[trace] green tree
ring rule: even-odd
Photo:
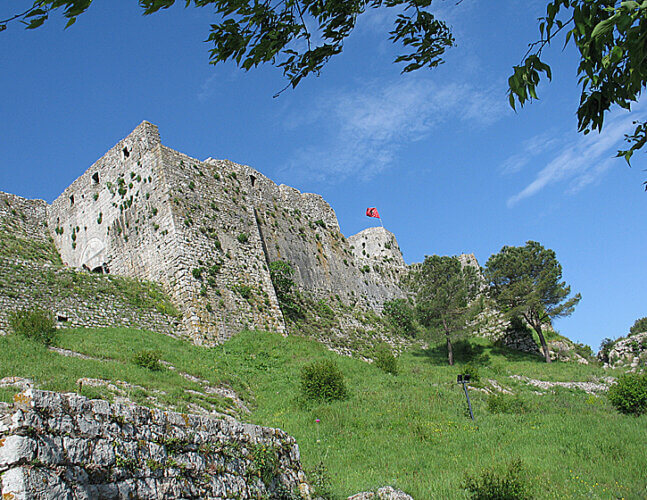
[[[637,319],[630,329],[629,334],[629,336],[634,335],[640,333],[647,332],[647,317],[643,317],[638,319]]]
[[[520,65],[513,67],[513,73],[509,79],[509,102],[514,109],[516,102],[522,105],[537,98],[536,88],[541,79],[541,73],[551,80],[551,68],[542,58],[543,49],[562,35],[564,46],[573,43],[579,53],[579,64],[577,70],[581,87],[580,103],[577,111],[579,131],[588,134],[591,130],[602,130],[605,115],[613,106],[630,110],[632,104],[638,100],[647,81],[647,43],[647,2],[612,0],[552,0],[547,5],[546,16],[539,18],[539,40],[531,44]],[[647,141],[647,122],[636,122],[636,128],[633,134],[625,136],[631,146],[626,150],[619,151],[617,155],[623,157],[629,162],[634,152],[644,146]]]
[[[216,21],[211,26],[207,41],[212,43],[210,61],[213,65],[230,60],[246,71],[265,62],[281,68],[289,83],[285,88],[297,86],[301,79],[312,73],[318,74],[331,57],[342,52],[344,42],[354,29],[358,18],[370,9],[387,8],[394,14],[393,29],[388,33],[391,40],[402,44],[406,50],[394,60],[405,64],[402,72],[409,72],[424,67],[434,67],[443,62],[441,57],[447,48],[454,45],[454,39],[447,25],[434,17],[430,10],[431,0],[364,0],[323,2],[312,0],[288,0],[273,3],[248,0],[185,0],[185,6],[209,7],[215,11]],[[0,32],[12,21],[23,21],[30,30],[41,26],[54,11],[61,10],[68,21],[67,28],[90,7],[92,0],[35,0],[31,8],[8,19],[0,20]],[[175,5],[175,0],[139,0],[144,15],[148,15]]]
[[[550,323],[551,319],[570,315],[581,298],[579,293],[568,299],[571,290],[562,279],[562,268],[555,256],[555,252],[534,241],[528,241],[524,247],[504,246],[499,253],[491,256],[486,263],[485,278],[489,286],[490,293],[502,311],[511,317],[520,316],[533,328],[539,337],[546,362],[551,361],[547,344],[541,327]]]
[[[476,299],[479,292],[481,281],[478,270],[474,267],[469,265],[463,266],[457,257],[441,256],[426,256],[420,268],[414,271],[410,279],[411,286],[416,294],[416,313],[421,324],[434,330],[442,332],[445,338],[448,352],[448,360],[450,365],[454,365],[453,341],[459,337],[468,334],[473,328],[473,321],[479,312],[478,303]]]
[[[383,315],[386,317],[393,327],[396,333],[407,336],[414,336],[416,332],[416,328],[414,320],[414,311],[408,300],[404,299],[395,299],[390,301],[385,302],[383,306]]]

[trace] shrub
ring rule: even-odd
[[[470,498],[477,500],[524,500],[533,498],[531,484],[525,467],[522,461],[518,460],[512,462],[503,470],[492,468],[485,469],[478,475],[466,475],[464,482],[462,487],[470,492]]]
[[[323,462],[319,462],[314,468],[307,471],[307,476],[315,491],[315,495],[326,500],[332,498],[332,483],[329,471]]]
[[[273,447],[262,444],[258,444],[252,448],[252,460],[255,467],[259,474],[262,481],[266,486],[270,485],[278,473],[279,467],[278,457],[276,451]]]
[[[46,345],[50,345],[55,341],[56,335],[56,323],[52,312],[35,308],[34,309],[20,310],[13,312],[9,314],[9,326],[14,333],[42,343]]]
[[[594,360],[595,356],[592,349],[589,345],[582,343],[573,343],[573,350],[579,355],[584,358],[588,360]]]
[[[383,315],[385,315],[394,328],[397,333],[404,335],[412,335],[415,333],[414,316],[414,311],[410,304],[404,299],[397,299],[385,302],[383,308]]]
[[[394,375],[398,375],[398,368],[397,359],[394,355],[389,345],[385,343],[377,345],[374,351],[374,362],[377,367],[386,373],[390,373]]]
[[[250,298],[252,294],[252,289],[250,286],[246,285],[234,285],[234,289],[242,298],[246,299],[246,300]]]
[[[471,380],[470,381],[475,383],[480,381],[479,369],[475,361],[471,361],[464,365],[463,370],[463,374],[470,375]]]
[[[309,400],[319,400],[328,401],[345,399],[348,396],[343,375],[336,363],[330,360],[322,360],[303,366],[301,373],[301,392],[304,397]]]
[[[638,416],[647,412],[647,373],[628,373],[620,376],[615,384],[611,386],[608,392],[608,398],[612,405],[621,413]]]
[[[616,342],[610,338],[604,338],[601,343],[600,346],[599,358],[604,362],[608,362],[609,360],[608,354],[613,348]]]
[[[315,305],[317,312],[321,317],[330,319],[334,319],[335,314],[331,307],[327,303],[324,299],[320,299]]]
[[[637,319],[631,328],[630,327],[629,334],[631,336],[640,333],[647,332],[647,317],[643,317],[638,319]]]
[[[133,363],[141,367],[154,371],[162,371],[162,366],[159,359],[161,355],[158,351],[152,350],[144,350],[135,354],[132,359]]]
[[[294,320],[303,316],[303,310],[299,303],[297,294],[294,289],[295,283],[292,277],[294,270],[289,262],[280,260],[269,263],[270,277],[278,299],[280,307],[284,315],[289,319]]]
[[[518,414],[526,413],[528,410],[527,406],[522,399],[517,396],[508,395],[500,393],[495,394],[488,395],[487,403],[488,411],[491,413]]]
[[[241,233],[237,236],[237,240],[242,244],[246,243],[247,242],[249,237],[248,236],[246,233]]]

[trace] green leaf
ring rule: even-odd
[[[615,25],[615,20],[617,13],[615,15],[608,19],[602,21],[597,24],[594,28],[591,34],[591,38],[595,39],[605,35],[612,31]]]

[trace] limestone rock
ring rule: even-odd
[[[366,492],[358,493],[347,498],[347,500],[413,500],[413,497],[405,493],[390,486],[385,486],[374,492]]]
[[[131,404],[109,403],[72,394],[62,394],[29,389],[17,395],[14,406],[0,408],[0,494],[3,499],[52,499],[139,498],[143,499],[174,498],[276,498],[290,491],[308,500],[311,491],[300,464],[299,451],[294,439],[279,429],[267,428],[238,422],[150,409]],[[260,470],[268,460],[277,463],[273,478],[264,477]]]

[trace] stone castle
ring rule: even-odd
[[[407,268],[394,235],[381,227],[372,227],[346,239],[341,233],[334,210],[319,195],[304,193],[285,185],[278,185],[254,169],[225,160],[197,160],[162,145],[157,127],[144,121],[129,135],[118,143],[76,180],[50,205],[38,200],[18,199],[36,227],[46,226],[64,263],[69,267],[154,281],[162,285],[183,315],[177,330],[198,344],[222,341],[244,328],[268,329],[284,333],[286,326],[270,276],[269,264],[277,259],[289,262],[295,270],[294,280],[299,291],[317,300],[324,300],[361,310],[379,310],[385,301],[405,296],[398,284]]]

